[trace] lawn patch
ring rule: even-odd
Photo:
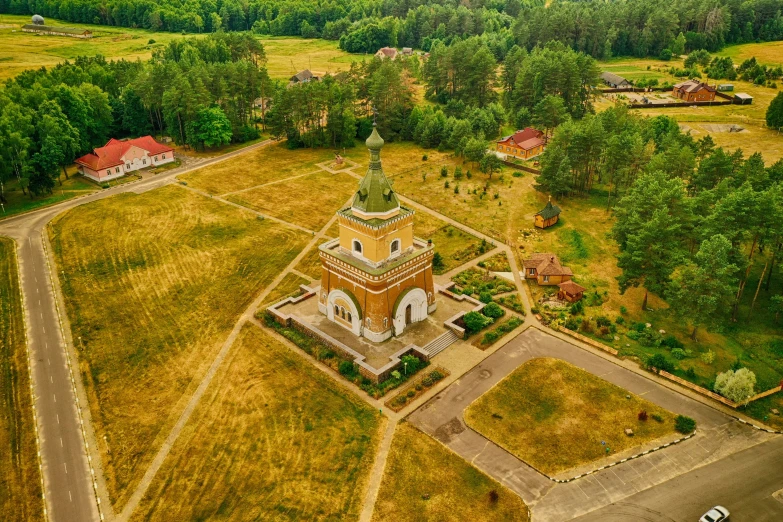
[[[35,437],[34,424],[27,357],[24,314],[21,302],[14,241],[0,236],[0,387],[2,391],[0,398],[0,484],[0,510],[6,520],[43,520],[43,503]]]
[[[234,323],[254,298],[289,264],[308,240],[307,235],[176,186],[170,186],[140,194],[126,193],[75,208],[55,218],[49,230],[68,314],[77,350],[110,495],[116,507],[122,507],[178,416],[185,398],[191,395]]]
[[[309,283],[309,281],[293,273],[288,273],[275,288],[271,290],[258,310],[263,310],[266,306],[274,304],[289,296],[298,295],[300,291],[300,285],[305,285]]]
[[[400,522],[430,520],[444,521],[485,520],[528,520],[527,508],[519,497],[425,434],[404,421],[397,426],[378,495],[372,520],[378,522],[387,521]]]
[[[382,421],[378,412],[344,389],[263,330],[253,325],[246,325],[243,330],[135,513],[134,520],[160,521],[183,520],[357,520],[362,507],[363,495],[379,440]]]
[[[574,467],[588,463],[606,456],[606,447],[613,454],[672,433],[674,429],[674,415],[661,408],[587,372],[558,359],[536,358],[523,364],[497,385],[470,405],[465,414],[466,422],[474,429],[537,469],[549,475],[557,474]],[[643,411],[661,418],[661,422],[651,418],[645,421],[639,420],[639,414]],[[627,437],[623,431],[631,427],[634,437]]]

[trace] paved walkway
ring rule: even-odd
[[[705,464],[768,440],[775,436],[754,430],[732,419],[723,413],[671,390],[638,374],[536,328],[529,328],[409,416],[410,422],[439,440],[461,456],[517,493],[531,508],[535,520],[566,520],[604,506]],[[567,484],[557,484],[465,425],[463,417],[464,409],[523,363],[535,357],[556,357],[564,360],[672,411],[693,417],[698,422],[698,436],[680,444]]]

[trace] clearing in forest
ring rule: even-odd
[[[124,504],[203,375],[238,318],[256,296],[291,262],[307,241],[308,235],[174,185],[140,194],[126,193],[72,209],[54,220],[50,233],[67,310],[87,392],[110,495],[116,510]]]
[[[384,422],[377,412],[260,327],[248,324],[243,330],[135,513],[133,520],[157,521],[182,520],[358,520],[367,483]]]

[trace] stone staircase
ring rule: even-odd
[[[431,358],[440,353],[459,339],[459,338],[452,330],[448,330],[447,332],[441,335],[423,347],[423,350],[427,352]]]

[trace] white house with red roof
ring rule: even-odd
[[[514,134],[504,137],[497,141],[497,151],[502,154],[520,159],[529,159],[542,153],[546,143],[543,131],[528,127],[523,130],[518,130]]]
[[[94,151],[75,160],[79,170],[83,175],[99,182],[103,182],[120,177],[130,172],[154,166],[165,164],[174,161],[174,149],[155,140],[148,135],[134,139],[124,140],[111,139],[105,146],[94,149]]]

